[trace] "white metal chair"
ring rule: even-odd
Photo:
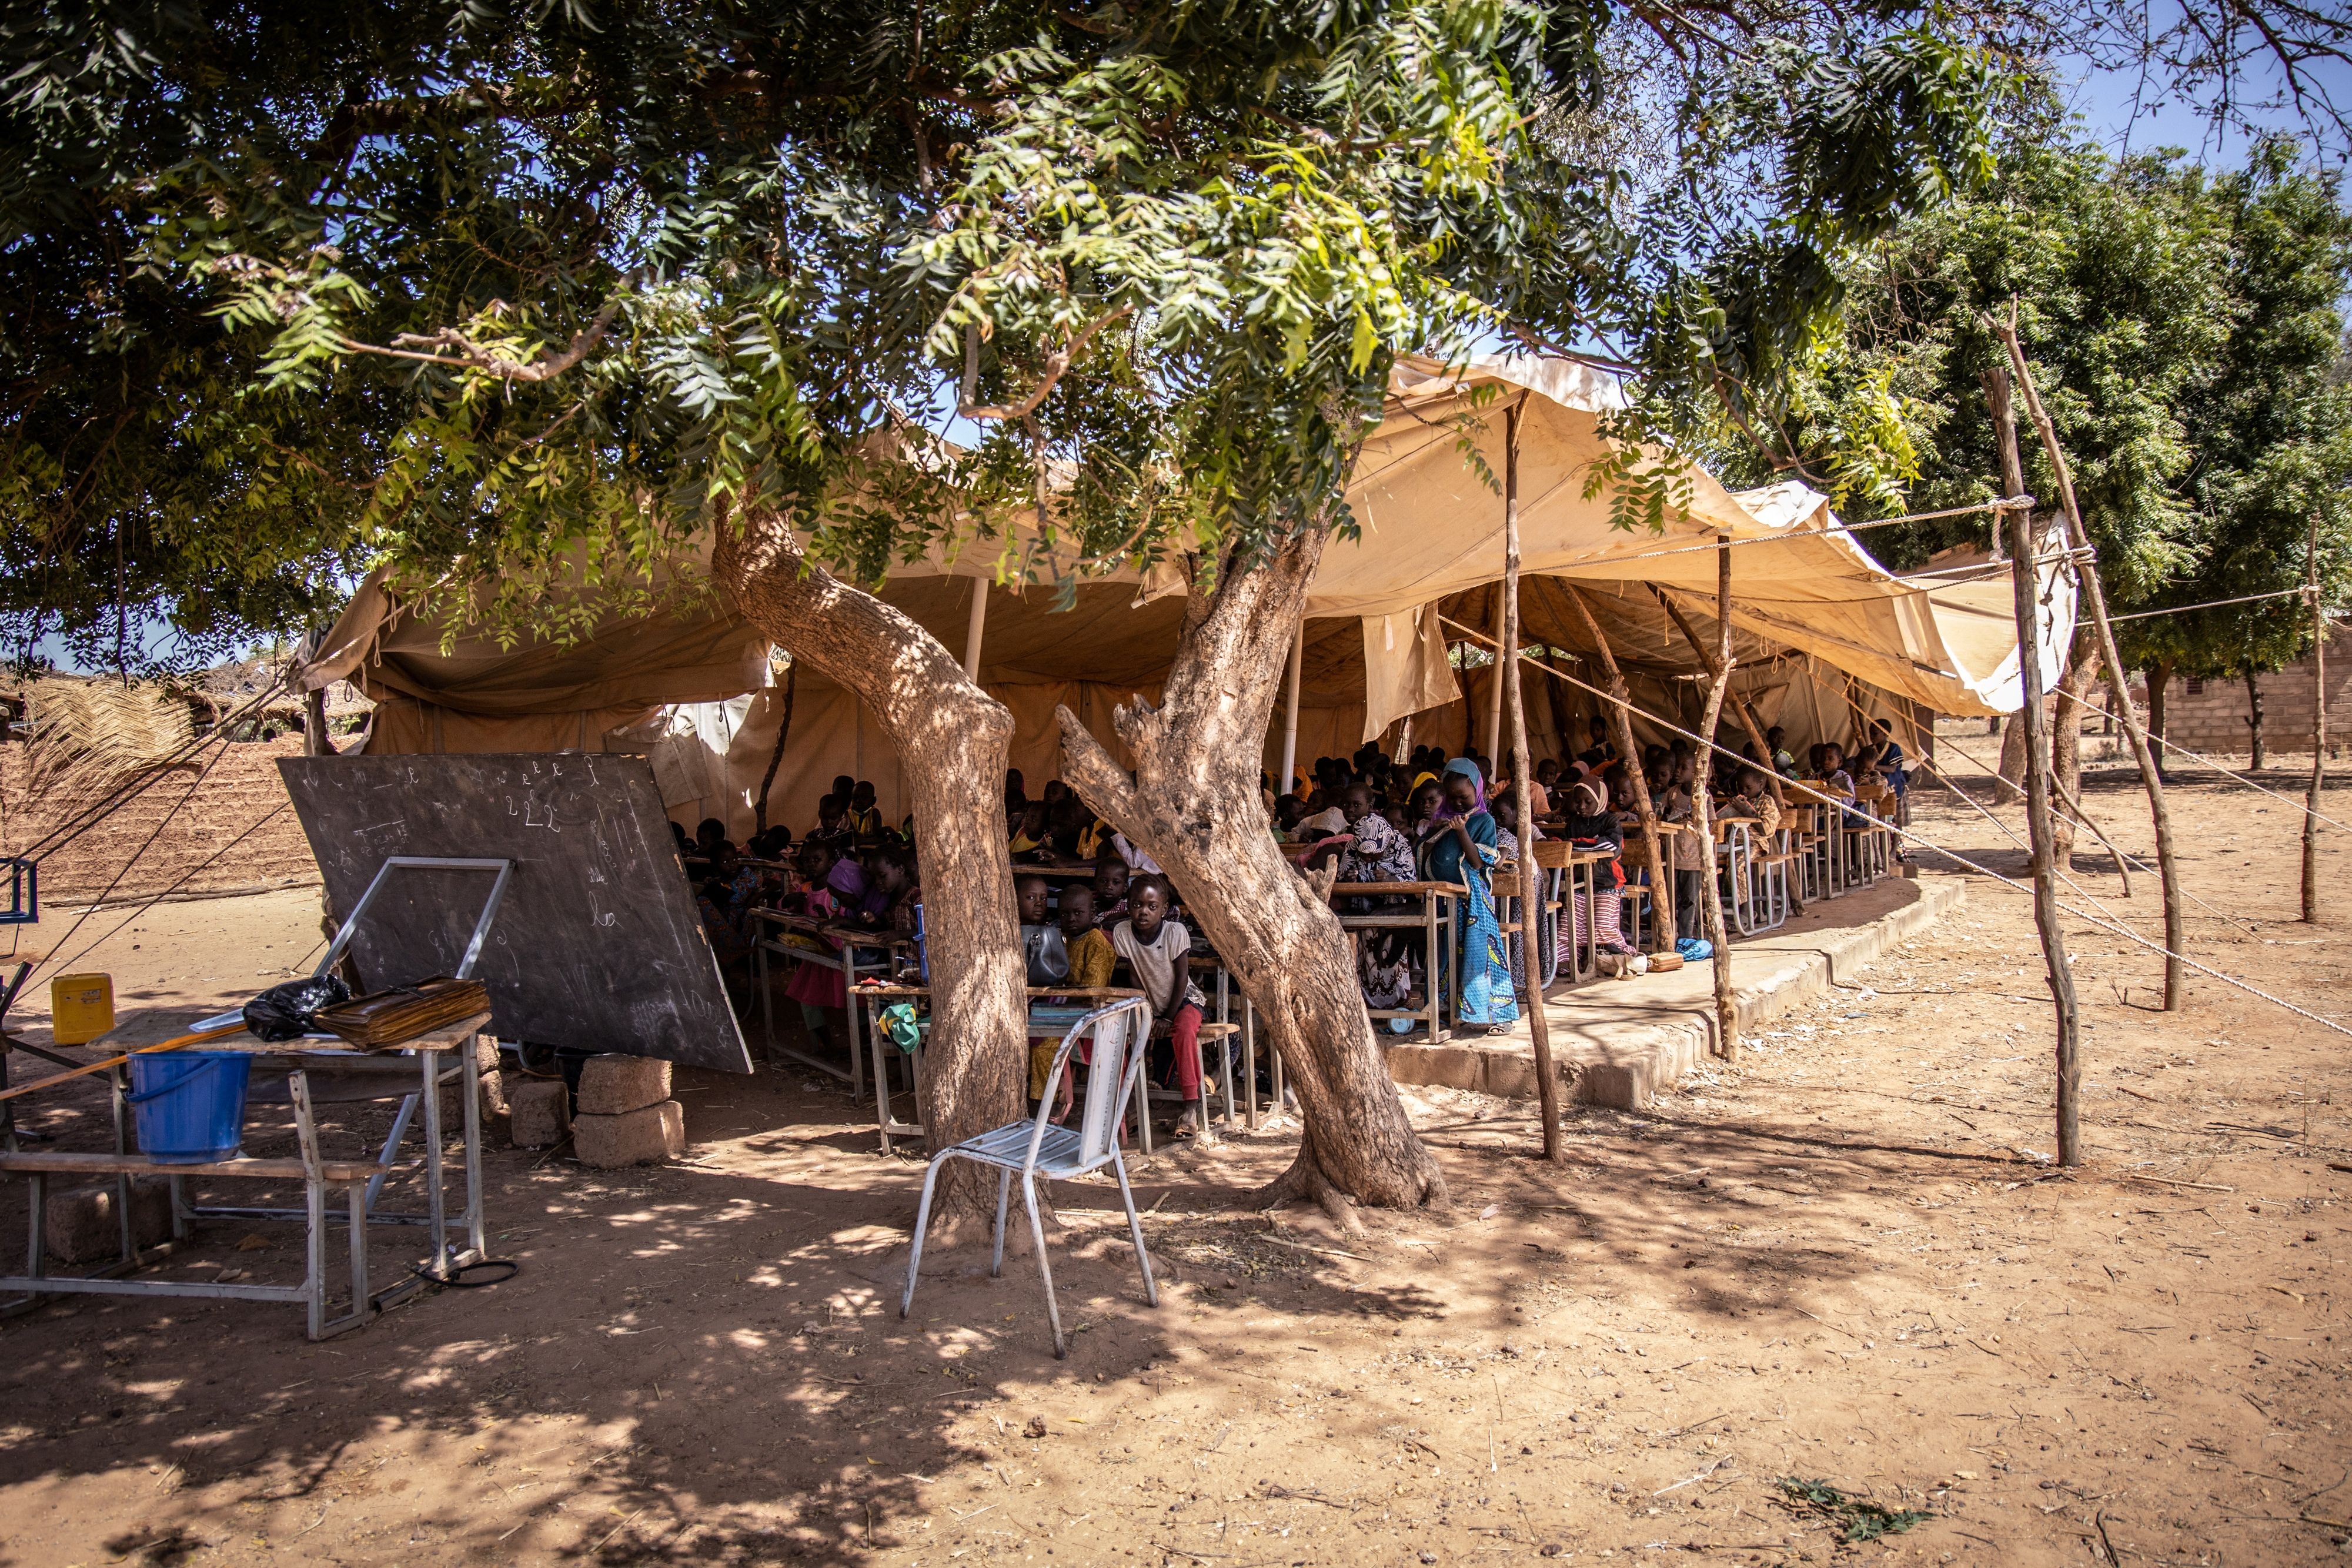
[[[902,1319],[910,1312],[936,1184],[944,1162],[960,1157],[997,1168],[1002,1174],[992,1231],[992,1277],[1001,1275],[1010,1186],[1019,1175],[1049,1312],[1055,1355],[1065,1358],[1066,1350],[1036,1197],[1037,1179],[1070,1179],[1108,1165],[1115,1170],[1149,1305],[1158,1306],[1157,1290],[1118,1139],[1126,1107],[1135,1093],[1149,1047],[1151,1016],[1148,1002],[1133,998],[1091,1012],[1070,1026],[1056,1051],[1034,1121],[1011,1123],[939,1152],[926,1169],[901,1309]],[[1076,1131],[1052,1122],[1052,1107],[1076,1041],[1090,1034],[1095,1043],[1081,1124]]]

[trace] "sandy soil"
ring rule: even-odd
[[[491,1159],[494,1249],[524,1264],[509,1284],[419,1300],[361,1333],[310,1345],[292,1307],[84,1301],[0,1324],[0,1559],[9,1563],[536,1560],[1269,1565],[1559,1561],[1966,1562],[2009,1564],[2302,1563],[2352,1556],[2343,1265],[2352,1167],[2342,1037],[2206,980],[2182,1015],[2151,1012],[2156,961],[2078,925],[2074,948],[2087,1027],[2086,1167],[2053,1172],[2048,1011],[2025,901],[1976,877],[1963,911],[1831,997],[1779,1019],[1739,1063],[1698,1073],[1651,1114],[1573,1114],[1565,1169],[1538,1163],[1529,1106],[1432,1089],[1412,1101],[1454,1188],[1447,1210],[1370,1217],[1360,1239],[1306,1211],[1253,1214],[1242,1198],[1285,1162],[1295,1128],[1160,1155],[1139,1176],[1162,1301],[1146,1307],[1108,1183],[1065,1186],[1052,1260],[1076,1342],[1066,1363],[1050,1356],[1034,1258],[936,1253],[908,1322],[896,1315],[919,1166],[877,1155],[869,1120],[800,1071],[681,1078],[694,1154],[681,1166],[610,1174],[516,1150]],[[2204,960],[2341,1019],[2347,862],[2331,837],[2322,870],[2333,913],[2315,928],[2293,924],[2294,815],[2285,804],[2189,783],[2178,792],[2194,890],[2225,910],[2191,922]],[[160,910],[98,955],[165,1027],[316,940],[315,904],[280,896]],[[291,1228],[215,1224],[167,1269],[294,1278],[300,1247]],[[1791,1475],[1931,1518],[1864,1546],[1782,1490]],[[1958,846],[2006,845],[1983,820],[1929,802],[1919,828]],[[61,1094],[30,1120],[79,1139],[97,1102]],[[2089,857],[2090,892],[2153,930],[2152,881],[2128,904]],[[2101,779],[2092,808],[2139,846],[2129,795]],[[0,1248],[21,1249],[21,1217],[6,1214]]]

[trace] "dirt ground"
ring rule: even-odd
[[[1244,1195],[1286,1162],[1295,1127],[1157,1155],[1138,1175],[1162,1298],[1147,1308],[1108,1182],[1064,1186],[1051,1259],[1076,1342],[1066,1363],[1051,1357],[1034,1258],[934,1253],[908,1322],[896,1313],[919,1166],[878,1155],[869,1117],[803,1071],[682,1075],[692,1157],[672,1167],[611,1173],[512,1149],[490,1158],[493,1249],[523,1264],[508,1284],[419,1299],[362,1332],[310,1345],[294,1307],[85,1301],[0,1323],[0,1560],[11,1564],[520,1560],[1274,1565],[1651,1561],[2275,1564],[2352,1558],[2343,1265],[2352,1167],[2342,1036],[2207,979],[2180,1015],[2155,1012],[2156,959],[2077,923],[2074,952],[2086,1029],[2085,1167],[2053,1171],[2049,1010],[2025,900],[1974,875],[1965,907],[1932,932],[1765,1030],[1740,1061],[1696,1073],[1650,1113],[1573,1113],[1564,1169],[1534,1160],[1532,1107],[1434,1089],[1408,1096],[1454,1189],[1448,1209],[1370,1217],[1360,1239],[1307,1211],[1252,1213]],[[2197,956],[2336,1021],[2347,1015],[2345,835],[2325,839],[2323,923],[2294,924],[2295,813],[2289,804],[2184,779],[2176,794],[2192,890],[2220,907],[2190,921]],[[298,962],[317,935],[310,894],[159,908],[95,955],[163,1028]],[[296,1278],[300,1243],[292,1228],[215,1223],[166,1270]],[[1791,1476],[1927,1519],[1864,1545],[1781,1488]],[[1923,796],[1917,827],[2011,873],[2022,859],[1983,819]],[[2158,929],[2152,877],[2124,903],[2102,859],[2084,857],[2080,881],[2141,930]],[[2130,848],[2149,841],[2121,779],[2100,777],[2088,797]],[[96,1100],[58,1094],[27,1124],[85,1140]],[[12,1186],[0,1248],[23,1246]]]

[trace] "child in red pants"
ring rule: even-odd
[[[1129,890],[1129,916],[1112,929],[1113,948],[1127,961],[1153,1009],[1153,1069],[1164,1078],[1171,1056],[1175,1084],[1187,1103],[1173,1134],[1181,1140],[1198,1133],[1202,1070],[1198,1041],[1205,998],[1189,978],[1190,933],[1181,923],[1169,917],[1173,894],[1165,878],[1154,873],[1134,879]]]

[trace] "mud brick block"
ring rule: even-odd
[[[582,1063],[576,1108],[582,1115],[615,1116],[647,1109],[671,1098],[671,1062],[656,1059],[609,1053],[589,1057]]]
[[[121,1256],[121,1233],[116,1205],[117,1188],[111,1181],[50,1191],[45,1201],[46,1249],[54,1260],[74,1265],[114,1260]],[[170,1238],[172,1227],[168,1178],[148,1177],[132,1182],[131,1209],[134,1240],[142,1248],[160,1244]]]
[[[484,1032],[475,1037],[472,1047],[476,1061],[484,1119],[503,1118],[510,1114],[500,1067],[500,1056],[497,1037]]]
[[[522,1147],[546,1147],[560,1143],[572,1128],[568,1086],[559,1079],[522,1077],[509,1082],[507,1095],[509,1104],[512,1142]]]
[[[682,1155],[686,1147],[682,1106],[673,1099],[618,1115],[581,1113],[572,1123],[574,1153],[583,1165],[600,1167],[615,1167],[664,1162]]]

